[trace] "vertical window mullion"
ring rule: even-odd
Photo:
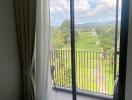
[[[76,68],[74,67],[76,67],[75,63],[76,65],[75,60],[75,25],[74,27],[75,24],[74,19],[75,21],[74,16],[74,0],[70,0],[70,21],[71,35],[71,58],[72,72],[72,88],[73,100],[76,100]]]
[[[118,16],[119,4],[119,0],[116,0],[116,15],[115,26],[115,30],[114,43],[114,80],[116,80],[116,75],[117,61],[117,48],[118,34]]]

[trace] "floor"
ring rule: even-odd
[[[53,100],[72,100],[72,93],[63,91],[57,91],[53,90]],[[97,99],[93,97],[90,97],[81,95],[77,95],[77,100],[113,100],[111,99]]]
[[[53,100],[72,100],[72,94],[71,93],[67,93],[59,91],[58,92],[54,91],[53,92]],[[91,98],[84,96],[77,96],[77,100],[100,100],[98,99]]]

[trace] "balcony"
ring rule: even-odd
[[[76,74],[77,92],[77,96],[78,100],[111,100],[113,99],[114,83],[114,65],[113,67],[114,59],[114,54],[109,52],[106,53],[102,52],[83,51],[76,51]],[[53,90],[54,98],[58,98],[54,100],[62,100],[62,98],[66,100],[72,100],[72,92],[71,88],[72,88],[71,69],[71,51],[69,50],[52,50],[51,52],[51,56],[49,60],[49,62],[50,66],[54,66],[55,67],[54,74],[52,72],[53,80]]]

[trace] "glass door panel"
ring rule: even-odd
[[[50,26],[51,30],[50,35],[50,45],[51,51],[49,61],[49,65],[51,68],[52,81],[53,85],[52,84],[53,90],[53,94],[54,100],[62,100],[63,97],[63,100],[72,100],[72,95],[71,90],[72,92],[72,88],[71,65],[71,46],[70,24],[70,2],[67,0],[50,0]]]

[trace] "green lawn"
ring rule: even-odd
[[[81,32],[80,34],[79,32],[78,40],[76,42],[76,49],[78,50],[82,50],[95,51],[100,51],[100,49],[99,44],[96,43],[100,42],[98,40],[98,36],[97,35],[93,35],[87,32]]]

